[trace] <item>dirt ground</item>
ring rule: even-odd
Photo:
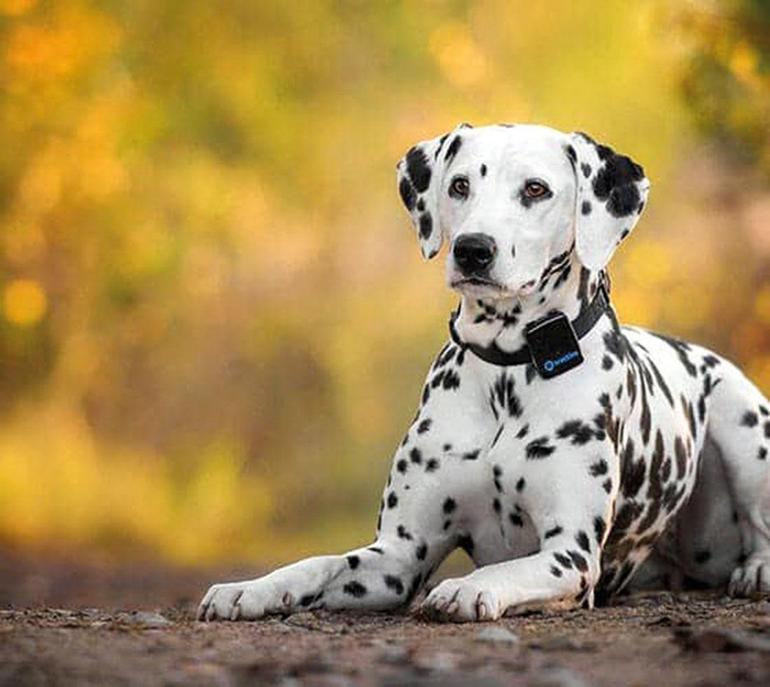
[[[592,611],[532,612],[484,625],[442,625],[425,622],[407,614],[306,613],[254,623],[199,623],[193,620],[194,603],[210,581],[222,578],[222,572],[188,572],[141,566],[118,569],[92,564],[32,560],[5,556],[0,564],[0,685],[286,685],[366,685],[430,687],[521,685],[576,687],[591,685],[770,685],[770,602],[766,600],[731,600],[714,593],[660,594],[631,597],[612,607]],[[224,576],[236,578],[244,571],[230,571]]]

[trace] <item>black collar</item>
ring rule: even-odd
[[[459,308],[451,314],[449,321],[449,332],[454,343],[465,349],[469,350],[485,362],[499,366],[511,366],[534,363],[543,376],[555,376],[544,374],[539,363],[538,357],[532,349],[532,338],[528,335],[537,329],[546,334],[549,324],[555,320],[560,320],[561,326],[566,326],[574,335],[574,342],[578,349],[577,340],[582,339],[594,326],[604,313],[610,310],[610,303],[606,278],[601,278],[595,296],[586,308],[582,309],[578,316],[570,322],[563,313],[559,312],[547,316],[529,324],[525,336],[528,342],[521,348],[513,352],[502,351],[494,341],[489,347],[462,341],[455,328],[455,321],[459,314]],[[577,364],[583,360],[581,356]]]

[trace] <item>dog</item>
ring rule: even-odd
[[[632,579],[655,579],[661,560],[673,561],[681,576],[710,587],[725,585],[733,597],[770,591],[770,529],[767,524],[770,404],[734,365],[705,348],[618,323],[608,296],[607,266],[615,250],[631,233],[645,205],[650,185],[640,165],[582,133],[566,133],[536,125],[465,126],[439,137],[416,144],[397,165],[398,190],[414,224],[423,256],[433,259],[447,240],[447,281],[462,299],[450,322],[451,337],[430,368],[416,417],[396,452],[382,499],[375,543],[343,554],[308,558],[255,580],[212,585],[199,605],[199,619],[248,619],[318,608],[384,610],[408,606],[451,550],[462,547],[477,566],[468,576],[441,581],[424,599],[420,609],[432,619],[450,621],[490,621],[520,607],[543,605],[594,607],[624,590]]]

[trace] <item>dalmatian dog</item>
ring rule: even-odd
[[[586,135],[531,125],[460,126],[450,133],[415,145],[398,164],[398,187],[426,258],[435,258],[445,240],[449,246],[446,265],[447,284],[461,296],[451,323],[451,337],[429,370],[416,417],[396,451],[382,499],[375,542],[347,553],[309,558],[253,580],[212,585],[200,604],[199,619],[253,619],[317,608],[383,610],[408,606],[451,550],[463,548],[477,566],[471,574],[439,583],[422,602],[421,611],[434,620],[490,621],[518,608],[544,605],[593,607],[623,590],[633,578],[656,579],[664,561],[683,577],[740,596],[770,591],[770,528],[767,523],[770,404],[734,365],[704,348],[637,328],[619,326],[608,297],[607,265],[616,249],[632,230],[645,206],[649,184],[640,165]]]

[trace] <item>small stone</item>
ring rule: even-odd
[[[417,670],[428,672],[452,672],[456,667],[457,661],[455,656],[446,652],[440,652],[432,654],[426,655],[421,655],[413,658],[412,663]]]
[[[576,674],[565,668],[555,667],[545,669],[541,672],[533,677],[528,684],[534,687],[586,687],[586,682]]]
[[[519,643],[519,637],[504,627],[488,627],[479,631],[475,636],[474,641],[488,643],[513,644]]]
[[[392,664],[400,664],[408,660],[409,656],[409,652],[405,647],[398,645],[391,645],[385,647],[379,655],[379,660],[382,662]]]
[[[136,625],[148,628],[158,628],[170,626],[171,622],[161,614],[156,612],[135,611],[130,613],[120,614],[119,619],[130,624]]]

